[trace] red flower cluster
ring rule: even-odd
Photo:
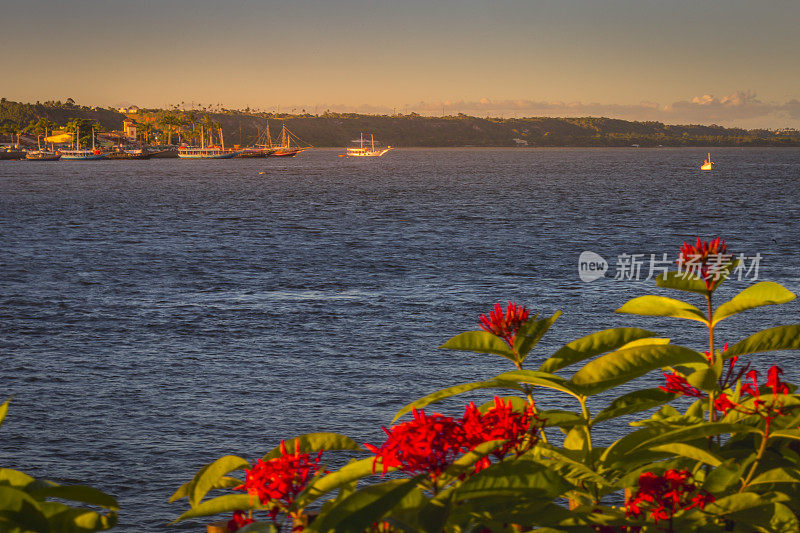
[[[388,438],[379,448],[370,444],[364,445],[376,455],[373,465],[373,472],[380,457],[384,475],[389,468],[397,468],[409,474],[427,473],[434,482],[460,456],[482,443],[495,440],[506,440],[491,453],[500,460],[512,449],[520,453],[535,443],[536,418],[529,407],[523,412],[515,411],[510,401],[506,403],[496,397],[494,405],[483,414],[470,402],[462,419],[457,419],[436,413],[429,416],[422,411],[412,410],[413,419],[388,429],[383,428]],[[476,466],[476,471],[490,465],[486,458]]]
[[[674,372],[670,373],[672,374],[663,373],[667,383],[663,386],[659,386],[659,388],[666,392],[676,394],[697,398],[707,398],[706,394],[689,384],[685,377]]]
[[[744,374],[751,382],[743,384],[741,394],[755,398],[752,409],[745,407],[740,403],[734,403],[727,394],[721,393],[714,401],[714,408],[726,415],[731,409],[747,415],[759,415],[766,421],[768,429],[772,419],[789,413],[784,406],[784,396],[789,393],[788,385],[781,380],[780,376],[784,371],[774,364],[768,371],[767,385],[772,391],[772,397],[769,402],[761,399],[757,379],[758,373],[754,370],[746,371],[747,367],[737,373],[735,378],[731,380],[735,363],[737,358],[731,358],[728,373],[721,388],[726,388],[736,381]],[[666,384],[658,387],[666,392],[702,399],[707,399],[708,395],[689,384],[685,377],[674,372],[670,374],[664,373]]]
[[[742,385],[742,393],[754,398],[752,409],[733,402],[723,394],[717,401],[715,407],[724,413],[732,409],[748,415],[757,415],[765,420],[767,433],[773,419],[779,416],[789,414],[789,410],[784,407],[785,396],[789,393],[788,385],[781,380],[780,376],[784,371],[774,364],[768,371],[767,387],[772,390],[772,398],[768,401],[761,399],[759,387],[757,380],[758,373],[754,370],[747,372],[746,376],[752,382]]]
[[[496,459],[503,459],[510,451],[514,450],[519,454],[532,446],[536,441],[531,431],[538,429],[535,423],[538,419],[533,411],[533,407],[529,406],[522,412],[515,410],[510,402],[504,403],[502,399],[495,397],[493,406],[484,413],[480,412],[473,402],[467,405],[465,413],[462,419],[462,423],[467,435],[467,440],[471,449],[482,443],[497,440],[506,441],[491,452]],[[525,437],[530,434],[531,438],[526,442]],[[488,458],[487,460],[483,466],[488,466]]]
[[[254,522],[253,518],[249,518],[243,511],[235,511],[231,520],[227,522],[227,530],[230,532],[234,532],[245,526]]]
[[[499,303],[495,304],[493,311],[491,311],[488,317],[484,314],[479,315],[480,324],[480,328],[501,338],[512,348],[516,335],[520,327],[528,320],[529,312],[525,307],[509,301],[504,315],[502,308]]]
[[[701,241],[698,236],[696,246],[684,242],[679,253],[677,262],[679,269],[686,269],[686,273],[692,273],[704,281],[707,288],[710,292],[723,276],[727,274],[727,263],[730,259],[725,242],[718,237],[711,241]]]
[[[435,479],[466,449],[466,434],[459,420],[436,413],[430,416],[413,408],[413,419],[389,429],[382,427],[388,438],[380,448],[365,442],[365,446],[376,455],[373,467],[374,472],[379,457],[383,466],[383,475],[390,468],[397,468],[411,474],[426,472]]]
[[[691,509],[697,507],[703,510],[706,505],[715,501],[715,497],[706,491],[699,489],[694,485],[692,476],[688,471],[669,469],[662,475],[657,475],[648,472],[641,475],[638,481],[639,488],[636,493],[626,504],[626,515],[638,517],[644,513],[643,508],[649,512],[651,518],[657,523],[661,520],[670,520],[678,511]]]
[[[299,442],[295,441],[295,453],[288,453],[284,440],[280,444],[281,456],[266,461],[259,459],[252,469],[245,469],[246,477],[245,483],[239,486],[234,490],[245,490],[250,494],[258,498],[262,505],[268,506],[267,512],[273,521],[281,510],[285,510],[291,505],[313,476],[317,473],[322,452],[318,452],[313,459],[309,453],[299,453]]]

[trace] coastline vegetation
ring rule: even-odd
[[[800,485],[800,399],[795,386],[783,381],[781,367],[772,364],[765,378],[750,367],[749,357],[781,350],[800,350],[800,324],[780,326],[760,331],[728,346],[715,339],[715,327],[723,320],[761,306],[789,303],[796,295],[775,282],[763,281],[746,288],[727,302],[718,303],[713,294],[738,264],[720,238],[705,242],[698,238],[696,244],[683,243],[675,270],[660,274],[656,286],[686,293],[700,304],[658,295],[637,296],[615,311],[619,313],[690,320],[706,326],[696,349],[672,344],[669,339],[635,326],[606,329],[569,342],[548,357],[535,348],[559,316],[539,317],[514,302],[480,317],[480,329],[456,335],[439,348],[499,356],[505,371],[488,380],[452,385],[409,403],[398,411],[383,443],[363,444],[338,433],[313,433],[286,440],[255,462],[229,454],[204,467],[169,499],[189,506],[174,522],[222,514],[230,518],[219,526],[233,532],[451,532],[456,533],[577,532],[795,532],[800,530],[800,502],[795,496]],[[467,404],[461,417],[431,412],[432,404],[479,390],[494,390],[498,396],[483,405]],[[631,430],[606,446],[597,441],[609,422],[627,417]],[[632,380],[658,370],[665,380],[659,387],[631,389]],[[337,469],[328,469],[327,463],[343,453],[350,461]],[[610,402],[600,395],[621,388]],[[573,410],[562,409],[564,399],[576,404]]]
[[[244,146],[255,144],[269,125],[275,135],[283,124],[307,143],[319,147],[337,147],[349,145],[362,132],[371,132],[385,144],[400,147],[461,147],[465,146],[496,147],[526,146],[537,147],[620,147],[635,145],[644,147],[745,146],[800,146],[800,131],[728,128],[715,125],[669,125],[658,122],[638,122],[596,117],[561,118],[543,117],[515,118],[484,118],[462,115],[435,117],[415,114],[377,115],[325,112],[314,115],[303,110],[299,113],[275,113],[249,109],[237,110],[214,106],[200,106],[189,110],[178,104],[168,109],[142,109],[134,113],[122,113],[116,109],[77,105],[73,100],[21,103],[1,98],[0,103],[0,137],[20,133],[37,134],[43,132],[42,121],[48,121],[49,129],[64,128],[70,121],[83,120],[94,122],[98,131],[120,130],[125,117],[136,120],[139,131],[148,142],[170,144],[174,141],[192,142],[199,138],[200,126],[220,125],[228,145],[238,144]]]

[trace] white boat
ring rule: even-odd
[[[225,149],[221,126],[219,132],[221,145],[205,147],[205,139],[204,130],[201,124],[201,147],[194,147],[182,146],[178,148],[178,158],[183,159],[230,159],[235,157],[244,151],[238,150]],[[211,132],[209,145],[213,142]]]
[[[347,148],[346,157],[380,157],[392,149],[391,145],[385,148],[376,148],[375,146],[374,135],[370,134],[370,140],[366,148],[365,145],[364,136],[362,132],[359,141],[358,140],[359,146],[357,147]]]
[[[226,150],[220,147],[199,147],[201,148],[183,146],[178,148],[178,157],[182,159],[231,159],[242,152],[238,150]]]
[[[81,149],[79,145],[80,141],[79,128],[76,128],[76,148],[73,150],[65,150],[61,151],[61,160],[94,160],[105,159],[109,155],[95,148],[95,140],[94,129],[92,129],[92,149]]]
[[[717,164],[711,161],[710,153],[709,152],[706,160],[704,160],[704,161],[700,168],[704,171],[712,171],[715,166]]]

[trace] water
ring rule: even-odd
[[[344,432],[360,442],[381,442],[381,429],[405,403],[447,385],[490,377],[511,368],[504,359],[435,349],[450,336],[477,327],[477,316],[497,301],[515,300],[542,314],[565,312],[531,357],[537,362],[566,342],[596,330],[619,326],[641,326],[702,349],[702,326],[612,313],[629,298],[656,291],[652,282],[611,280],[619,253],[675,254],[681,242],[694,236],[727,238],[732,251],[762,256],[758,278],[778,281],[797,293],[800,287],[798,214],[800,149],[718,149],[713,155],[719,166],[711,175],[699,172],[703,149],[450,149],[446,150],[398,150],[376,160],[346,160],[333,151],[310,151],[293,160],[180,161],[176,160],[35,163],[3,161],[0,170],[0,395],[15,397],[1,433],[0,464],[59,482],[84,482],[118,496],[122,506],[120,531],[159,531],[186,509],[185,503],[167,504],[167,497],[204,464],[229,452],[256,459],[287,437],[317,430]],[[717,337],[731,342],[767,326],[798,322],[797,302],[729,319]],[[607,278],[584,284],[577,275],[577,258],[584,249],[597,252],[612,264]],[[781,359],[791,381],[800,381],[797,352],[752,358],[760,368]],[[547,408],[575,407],[556,393],[540,393],[539,404]],[[626,427],[610,425],[597,438],[612,440]],[[466,397],[439,407],[459,415]],[[729,297],[748,282],[731,282],[720,291]],[[638,383],[660,384],[657,372]]]

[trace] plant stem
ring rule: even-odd
[[[708,324],[709,336],[709,364],[712,369],[714,366],[716,356],[714,349],[714,328],[712,320],[713,315],[712,296],[712,292],[709,291],[706,295],[707,305]],[[715,398],[715,391],[709,391],[709,422],[716,422],[716,412],[714,408]]]
[[[747,476],[743,482],[742,486],[738,492],[741,493],[746,489],[749,483],[752,479],[754,475],[762,457],[765,452],[768,439],[769,439],[770,422],[771,421],[767,420],[767,424],[765,428],[765,432],[762,438],[762,441],[755,460]]]

